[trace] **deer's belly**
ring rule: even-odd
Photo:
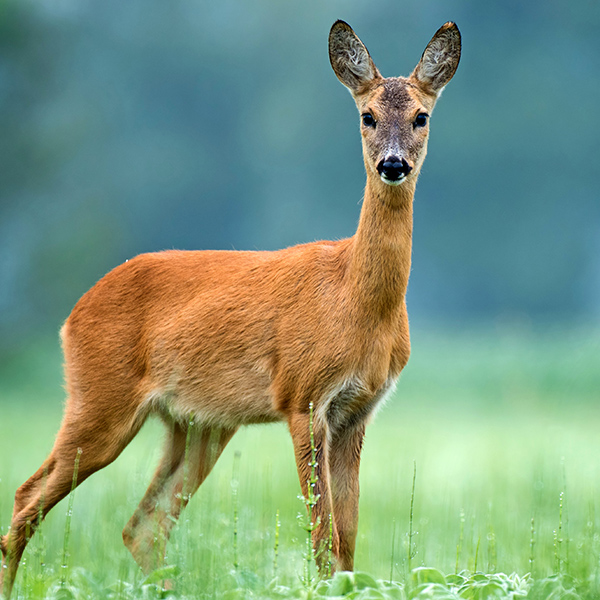
[[[268,369],[259,365],[247,366],[230,364],[227,369],[214,369],[208,377],[199,372],[192,375],[172,374],[169,381],[155,388],[151,394],[153,407],[160,412],[166,412],[173,418],[180,420],[188,420],[192,418],[197,422],[213,426],[234,428],[242,425],[281,421],[284,415],[275,409],[271,389],[271,375]]]

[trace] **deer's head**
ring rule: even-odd
[[[350,91],[360,112],[363,153],[367,174],[389,186],[396,186],[417,176],[425,158],[429,131],[429,119],[437,99],[456,71],[460,59],[461,39],[457,26],[451,22],[445,24],[436,33],[427,46],[419,62],[409,77],[383,78],[365,46],[347,23],[339,20],[332,26],[329,38],[329,54],[333,69],[339,79]]]

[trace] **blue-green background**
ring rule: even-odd
[[[600,4],[592,1],[476,1],[472,0],[279,2],[272,1],[112,0],[0,0],[0,353],[9,355],[15,346],[56,331],[80,295],[113,266],[138,253],[169,248],[275,249],[307,241],[352,235],[357,221],[364,182],[357,114],[351,98],[330,69],[327,52],[328,29],[336,18],[347,19],[363,39],[384,76],[409,74],[435,30],[446,20],[456,20],[463,35],[463,55],[458,72],[441,99],[432,120],[429,155],[416,193],[414,259],[408,301],[414,326],[572,323],[597,323],[600,317],[600,206],[598,189],[600,65]]]

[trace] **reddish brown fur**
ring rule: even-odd
[[[408,362],[410,348],[405,296],[410,268],[412,228],[412,202],[418,173],[425,155],[428,130],[416,131],[412,125],[416,112],[432,110],[441,81],[410,78],[383,79],[357,37],[344,22],[333,25],[330,49],[334,70],[353,93],[360,112],[371,111],[379,124],[376,130],[362,129],[367,184],[358,230],[351,239],[310,243],[275,252],[165,252],[141,255],[113,270],[80,299],[62,329],[68,397],[63,422],[51,454],[38,471],[17,491],[10,533],[1,540],[3,591],[8,598],[26,542],[26,531],[35,529],[41,502],[44,515],[69,492],[77,448],[81,448],[78,483],[117,458],[152,412],[160,415],[169,428],[165,455],[142,502],[123,532],[124,542],[146,572],[156,566],[155,527],[160,526],[165,543],[176,516],[210,471],[223,448],[240,425],[286,420],[293,440],[301,486],[304,494],[309,476],[309,403],[314,402],[320,501],[313,516],[322,520],[313,537],[316,549],[328,538],[329,515],[333,514],[333,551],[339,568],[352,570],[358,513],[358,470],[366,420]],[[398,146],[414,169],[402,184],[392,188],[381,180],[375,167],[391,143]],[[356,59],[370,61],[367,76],[349,76],[346,44],[365,52]],[[187,489],[183,490],[185,443],[191,418],[193,425],[189,437]],[[440,31],[455,42],[458,30],[448,23]]]

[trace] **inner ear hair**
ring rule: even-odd
[[[454,75],[459,64],[461,52],[461,36],[457,26],[453,22],[448,22],[437,31],[427,46],[420,61],[411,76],[416,81],[429,92],[438,96]]]
[[[343,21],[339,20],[331,28],[329,39],[329,56],[332,67],[338,78],[355,95],[361,92],[373,79],[381,77],[367,49],[349,25]]]

